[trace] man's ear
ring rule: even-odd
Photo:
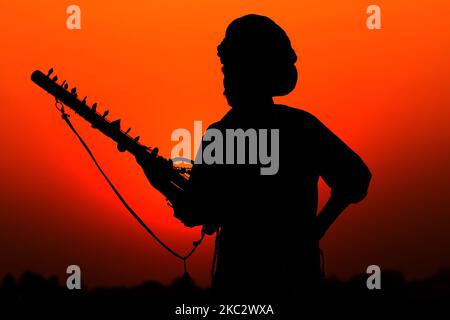
[[[298,74],[296,66],[293,63],[284,67],[275,68],[271,78],[272,86],[272,96],[283,96],[288,94],[293,91],[297,83],[298,78]]]

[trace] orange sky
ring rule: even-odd
[[[182,265],[153,242],[123,208],[97,172],[87,155],[55,111],[52,99],[28,79],[32,70],[54,67],[56,74],[78,88],[80,95],[88,95],[88,101],[98,101],[100,109],[111,109],[111,118],[121,117],[146,144],[160,147],[162,154],[169,155],[171,147],[170,134],[177,127],[191,128],[194,120],[203,120],[205,126],[221,117],[228,109],[222,93],[222,78],[216,49],[229,22],[242,14],[257,13],[270,16],[286,30],[298,54],[299,84],[292,94],[276,101],[307,110],[323,121],[366,160],[374,175],[369,197],[360,205],[350,208],[336,224],[323,241],[328,273],[346,277],[362,272],[371,264],[402,270],[409,277],[425,277],[450,264],[449,168],[450,42],[449,4],[444,0],[342,1],[282,0],[114,1],[1,1],[0,38],[0,116],[2,156],[0,160],[1,185],[0,222],[0,277],[9,271],[17,274],[28,269],[45,274],[63,275],[68,264],[81,265],[85,283],[93,285],[137,284],[149,278],[168,282],[182,272]],[[162,196],[152,189],[130,155],[118,153],[113,143],[75,116],[71,119],[91,146],[102,165],[132,205],[160,235],[179,251],[187,251],[198,232],[186,229],[174,219]],[[195,279],[205,285],[209,278],[212,242],[210,238],[189,263]],[[366,7],[374,2],[382,8],[382,30],[370,31],[365,27]],[[82,9],[82,30],[72,32],[66,28],[66,6],[77,3]]]

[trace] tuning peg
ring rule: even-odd
[[[76,87],[75,87],[71,89],[71,94],[76,94]]]
[[[68,85],[66,82],[63,86],[63,87],[66,91],[68,89]]]
[[[159,149],[158,148],[154,148],[151,152],[151,156],[156,157],[158,155]]]
[[[92,106],[92,111],[94,111],[95,112],[97,107],[97,103],[94,103]]]
[[[53,72],[53,68],[50,68],[48,71],[47,76],[49,77]]]
[[[83,104],[86,104],[87,97],[86,95],[82,101]]]
[[[109,110],[106,110],[102,116],[104,118],[109,114]]]
[[[111,124],[110,124],[113,129],[120,130],[120,124],[121,120],[119,119],[116,120],[111,122]]]
[[[140,136],[138,136],[133,139],[135,142],[138,142],[140,138]]]
[[[125,134],[128,134],[130,132],[131,128],[128,128],[125,132]]]
[[[55,75],[52,80],[54,82],[56,82],[58,79],[59,78]]]
[[[63,82],[61,84],[62,87],[64,87],[66,83],[66,80],[63,80]]]

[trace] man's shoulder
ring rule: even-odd
[[[276,105],[274,109],[276,113],[276,117],[282,121],[280,122],[289,126],[298,128],[298,129],[302,128],[307,129],[313,129],[319,127],[321,123],[319,119],[315,116],[309,112],[305,110],[284,105]]]
[[[289,117],[293,117],[297,119],[303,119],[306,121],[314,121],[318,119],[313,115],[307,111],[302,109],[292,107],[284,105],[280,105],[278,104],[274,106],[274,111]]]
[[[262,118],[269,118],[274,121],[280,122],[286,125],[299,126],[313,127],[317,125],[320,121],[312,114],[305,110],[284,105],[276,104],[269,112],[265,115],[261,115]],[[230,110],[223,118],[211,124],[207,129],[221,129],[229,127],[234,125],[240,121],[236,121],[239,117],[239,114],[234,112],[234,110]]]

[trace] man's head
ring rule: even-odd
[[[272,97],[286,95],[294,89],[297,81],[297,71],[295,64],[297,57],[291,46],[290,40],[282,28],[269,18],[252,14],[235,19],[227,28],[224,40],[218,47],[218,55],[223,65],[225,95],[231,107],[246,107],[254,102],[271,100]]]

